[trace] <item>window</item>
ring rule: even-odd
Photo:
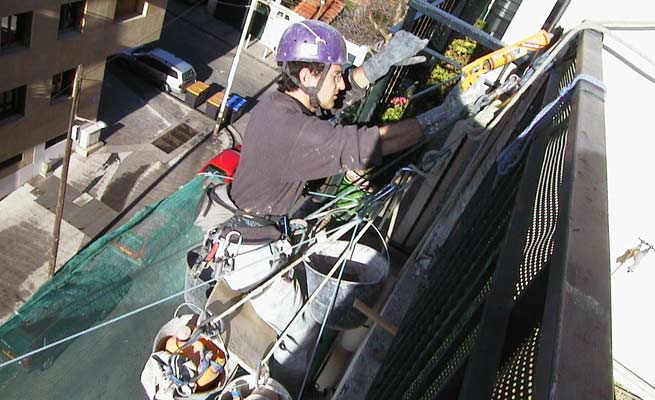
[[[17,46],[29,47],[30,41],[32,12],[15,15],[5,16],[0,17],[0,52],[9,48]]]
[[[0,170],[4,170],[6,168],[14,166],[20,164],[23,160],[23,155],[22,153],[11,157],[1,162],[0,163]]]
[[[0,119],[4,119],[13,115],[23,115],[24,111],[25,99],[25,91],[26,87],[22,86],[5,92],[0,92]]]
[[[54,75],[52,79],[51,96],[51,101],[63,97],[67,98],[72,96],[74,79],[75,77],[75,68],[74,68],[55,75]]]
[[[177,78],[177,73],[171,68],[159,60],[150,56],[144,55],[146,56],[139,56],[138,59],[149,67],[154,69],[164,74],[172,76]]]
[[[115,16],[115,20],[119,21],[131,18],[136,16],[143,15],[147,14],[147,2],[144,0],[117,0],[116,7]]]
[[[45,148],[47,149],[63,141],[67,138],[68,134],[67,133],[63,133],[63,134],[48,140],[45,143]]]
[[[85,5],[85,1],[78,1],[62,5],[60,10],[59,29],[59,33],[72,32],[82,32]]]

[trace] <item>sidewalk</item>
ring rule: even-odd
[[[75,153],[71,157],[57,265],[57,269],[96,237],[124,223],[142,207],[166,197],[195,175],[199,167],[220,151],[233,145],[231,136],[223,131],[217,136],[211,136],[215,123],[198,110],[191,109],[169,94],[162,93],[109,66],[106,73],[100,112],[108,123],[110,136],[103,138],[106,145],[86,159]],[[0,201],[0,322],[4,320],[33,294],[47,279],[49,252],[61,167],[48,177],[37,177]],[[161,46],[188,60],[206,75],[204,80],[225,86],[240,33],[209,15],[203,7],[198,7],[163,32]],[[273,89],[277,73],[272,67],[274,63],[261,60],[262,46],[256,43],[243,53],[232,91],[253,98]],[[157,141],[176,129],[187,142],[163,146]],[[167,21],[174,17],[176,9],[186,9],[182,3],[170,0]],[[235,125],[237,131],[242,132],[248,119],[247,113]]]
[[[134,205],[149,191],[153,191],[153,184],[176,167],[180,159],[194,151],[196,146],[211,135],[215,123],[193,110],[193,116],[186,121],[198,131],[194,137],[168,155],[150,142],[128,145],[107,145],[86,159],[76,154],[71,156],[57,264],[58,269],[89,242],[106,231],[108,227],[115,228],[127,220],[127,214],[131,215],[140,209]],[[2,278],[0,284],[0,321],[4,319],[30,297],[35,290],[47,280],[48,261],[61,171],[61,167],[48,177],[38,177],[0,201],[0,261]],[[195,165],[176,172],[178,185],[167,185],[164,190],[154,190],[157,198],[149,198],[152,203],[175,191],[179,185],[189,180],[208,156],[230,146],[232,140],[222,132],[217,138],[208,139],[209,145],[202,155],[204,160],[194,159]]]

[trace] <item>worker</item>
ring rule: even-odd
[[[230,194],[233,201],[243,212],[273,219],[292,214],[297,208],[307,181],[331,176],[350,170],[356,170],[379,164],[382,156],[395,153],[411,146],[426,138],[434,139],[444,132],[443,128],[460,118],[466,107],[481,94],[479,85],[462,95],[458,90],[450,96],[446,106],[434,108],[417,117],[386,125],[370,127],[332,125],[330,121],[317,115],[323,110],[333,109],[340,95],[345,92],[345,102],[349,103],[364,96],[367,87],[385,75],[393,65],[406,65],[422,61],[425,57],[415,56],[427,43],[427,39],[421,39],[404,30],[396,33],[386,48],[368,60],[361,67],[342,70],[348,62],[345,40],[334,27],[316,20],[306,20],[292,25],[285,31],[279,43],[276,59],[283,69],[278,91],[263,99],[251,112],[251,118],[245,132],[240,163],[235,175]]]
[[[241,214],[253,217],[255,221],[272,221],[280,224],[296,212],[302,202],[303,190],[308,181],[331,176],[350,170],[363,169],[380,163],[383,157],[403,150],[423,140],[444,141],[447,136],[445,128],[466,115],[466,110],[482,92],[483,85],[476,85],[465,92],[454,89],[442,105],[413,118],[381,126],[336,125],[331,122],[327,110],[333,109],[343,94],[346,105],[364,96],[368,87],[387,74],[392,66],[423,62],[425,58],[417,55],[427,44],[428,39],[421,39],[406,31],[397,32],[385,48],[358,67],[344,70],[349,61],[343,36],[332,26],[316,20],[306,20],[289,26],[282,36],[278,46],[276,59],[283,70],[278,90],[261,100],[253,109],[244,136],[240,160],[229,195]],[[316,325],[309,315],[304,315],[290,327],[289,335],[274,355],[276,366],[275,376],[291,391],[295,391],[307,367],[308,355],[317,335]],[[287,326],[304,301],[297,280],[279,278],[260,295],[251,300],[251,304],[260,317],[279,333]],[[281,233],[279,229],[271,234],[270,242],[279,240]],[[266,259],[262,268],[270,268],[271,263]],[[271,224],[262,223],[263,227],[270,231]],[[239,270],[238,256],[233,269]]]

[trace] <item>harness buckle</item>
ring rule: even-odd
[[[241,233],[237,231],[230,231],[222,240],[224,247],[221,259],[222,263],[222,272],[225,273],[233,272],[235,268],[235,259],[239,252],[243,239]],[[237,245],[230,251],[230,245],[234,243]],[[236,238],[235,242],[232,241],[232,238]]]

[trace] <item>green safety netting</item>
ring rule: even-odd
[[[187,252],[202,240],[202,232],[193,223],[204,189],[205,178],[198,176],[167,198],[143,209],[120,228],[100,238],[70,260],[58,274],[35,293],[0,329],[0,361],[4,362],[155,302],[183,291]],[[44,399],[48,400],[101,399],[144,399],[144,393],[140,384],[140,372],[151,351],[152,341],[160,327],[171,318],[176,307],[185,300],[180,294],[170,300],[25,359],[20,366],[16,363],[0,368],[0,391],[3,399]]]

